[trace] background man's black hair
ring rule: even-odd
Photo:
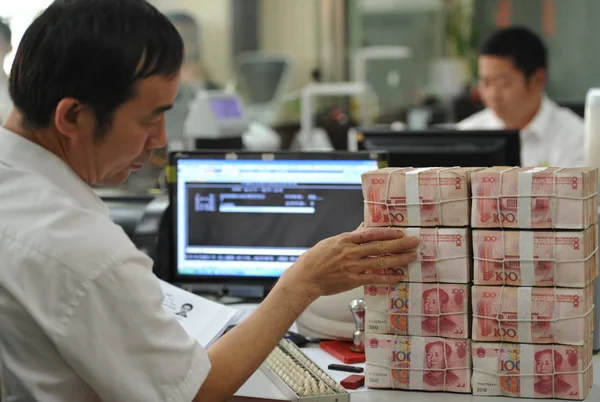
[[[517,69],[522,72],[528,80],[539,69],[547,70],[547,50],[541,38],[528,28],[521,26],[512,26],[495,31],[485,42],[480,50],[480,55],[503,57],[510,58]]]
[[[74,97],[94,110],[99,124],[98,139],[102,139],[104,132],[109,128],[116,109],[135,95],[135,85],[138,80],[154,75],[173,76],[180,70],[183,56],[183,45],[180,35],[169,20],[145,0],[57,0],[36,18],[26,31],[19,45],[11,71],[9,87],[11,97],[16,108],[23,114],[25,126],[30,129],[47,127],[58,103],[65,97]]]

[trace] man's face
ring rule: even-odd
[[[552,359],[552,354],[549,352],[543,352],[536,361],[536,373],[541,374],[540,378],[545,381],[551,381],[554,370]]]
[[[166,143],[165,120],[164,112],[172,106],[178,90],[179,76],[170,78],[159,76],[152,76],[136,83],[135,97],[122,105],[115,111],[114,118],[103,139],[99,141],[94,137],[94,133],[88,133],[77,145],[79,151],[83,153],[83,158],[77,161],[81,164],[87,164],[82,170],[93,171],[97,180],[93,184],[102,184],[113,185],[120,184],[126,181],[132,171],[138,170],[149,160],[154,149],[164,147]]]
[[[186,312],[190,312],[192,309],[192,307],[188,305],[184,305],[183,307],[182,305],[182,309]]]
[[[438,300],[437,296],[435,292],[429,292],[423,299],[423,313],[427,315],[438,315],[440,311],[438,309]],[[428,317],[431,318],[433,317]]]
[[[429,350],[426,356],[426,362],[429,369],[445,369],[446,365],[445,362],[444,351],[444,347],[440,344],[434,344]]]
[[[515,67],[511,59],[506,57],[486,56],[479,56],[479,90],[484,104],[494,112],[511,129],[510,124],[524,118],[523,113],[530,113],[533,104],[538,101],[539,97],[543,90],[545,78],[543,72],[539,71],[527,80],[523,73]]]

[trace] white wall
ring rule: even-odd
[[[317,66],[318,58],[318,0],[262,0],[260,4],[261,10],[261,25],[259,31],[259,41],[261,50],[286,55],[294,61],[294,75],[291,90],[299,89],[311,81],[311,70]]]
[[[260,8],[259,46],[262,51],[284,54],[294,61],[294,77],[291,89],[298,89],[310,82],[311,70],[317,66],[318,56],[318,0],[261,0]],[[202,32],[202,56],[209,75],[217,82],[223,84],[231,75],[231,0],[150,0],[156,7],[165,12],[181,10],[190,12],[200,21]]]
[[[230,13],[231,7],[230,0],[150,0],[156,7],[163,12],[180,11],[188,12],[194,16],[200,24],[201,28],[201,57],[211,79],[219,84],[223,85],[230,78],[231,72],[231,22]]]

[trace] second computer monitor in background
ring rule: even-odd
[[[389,153],[389,164],[393,167],[446,167],[457,166],[470,167],[503,166],[521,166],[519,130],[461,130],[439,129],[397,131],[389,129],[359,129],[357,135],[358,149],[374,151],[375,150],[385,151]]]

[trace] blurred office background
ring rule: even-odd
[[[410,127],[456,122],[481,109],[477,91],[477,50],[482,40],[496,28],[516,24],[527,25],[544,38],[549,50],[549,80],[547,91],[550,98],[582,115],[586,91],[600,84],[600,54],[591,50],[600,29],[594,23],[600,15],[600,2],[595,0],[241,0],[149,0],[174,22],[184,38],[186,53],[179,107],[167,117],[167,129],[170,142],[180,137],[188,105],[199,88],[218,88],[233,91],[242,99],[251,119],[262,123],[278,136],[278,141],[264,146],[270,149],[293,149],[301,128],[301,90],[314,82],[365,82],[372,91],[368,103],[368,117],[374,125],[396,123]],[[344,148],[348,127],[361,124],[360,97],[321,94],[316,100],[313,119],[316,127],[325,131],[333,149]],[[13,56],[24,30],[37,13],[51,2],[47,0],[30,0],[23,2],[0,0],[0,16],[9,22],[13,31],[13,52],[5,59],[4,68],[8,74]]]

